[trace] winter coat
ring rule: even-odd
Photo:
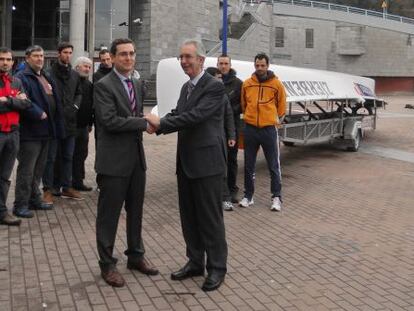
[[[244,122],[253,126],[260,128],[268,126],[274,126],[279,124],[279,119],[285,115],[286,105],[286,93],[283,85],[280,80],[276,77],[272,71],[268,71],[266,81],[260,81],[254,72],[250,78],[243,82],[241,98],[241,104]]]
[[[65,135],[62,106],[56,91],[56,86],[52,78],[47,73],[42,70],[41,73],[49,83],[53,93],[54,101],[55,99],[56,110],[54,118],[51,116],[49,104],[46,92],[36,76],[36,73],[28,65],[24,70],[15,75],[21,80],[27,96],[30,100],[33,106],[20,113],[20,141],[26,141],[45,140],[53,138],[61,138]],[[47,115],[49,117],[41,121],[41,116],[44,111]]]
[[[62,103],[64,117],[64,121],[66,136],[72,136],[76,135],[77,123],[77,115],[82,99],[82,93],[79,74],[76,71],[72,70],[71,66],[65,66],[58,63],[53,64],[49,71],[50,75],[54,80],[56,84],[57,88],[57,93]]]

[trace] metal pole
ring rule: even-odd
[[[89,33],[88,40],[88,48],[89,58],[93,60],[94,57],[95,41],[95,0],[89,0],[89,4],[88,11],[89,15],[88,16],[88,35]]]
[[[227,32],[228,28],[227,13],[227,0],[223,0],[223,16],[222,21],[223,19],[222,30],[222,54],[227,54]]]
[[[74,61],[80,56],[84,56],[85,46],[84,48],[85,30],[85,15],[86,9],[85,0],[70,0],[70,25],[69,40],[74,47],[73,52],[72,60]]]

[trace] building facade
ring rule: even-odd
[[[255,54],[262,51],[270,55],[272,63],[337,71],[376,78],[379,92],[414,91],[414,20],[360,9],[303,0],[300,6],[293,1],[258,1],[229,0],[228,52],[233,58],[251,61]],[[75,55],[97,56],[97,51],[104,47],[108,47],[113,38],[130,36],[137,45],[137,68],[143,78],[154,82],[159,59],[177,56],[179,46],[184,39],[197,38],[204,42],[210,56],[218,56],[221,52],[222,0],[178,0],[174,1],[146,0],[0,0],[0,44],[12,47],[18,56],[23,57],[25,48],[33,43],[45,47],[47,59],[53,59],[58,42],[69,40],[75,44]]]

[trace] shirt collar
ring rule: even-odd
[[[205,71],[203,69],[197,76],[192,79],[190,79],[191,83],[195,86],[196,86],[198,82],[204,74]]]
[[[131,75],[130,75],[127,77],[126,77],[118,72],[114,66],[113,69],[113,70],[118,77],[119,77],[122,82],[125,82],[125,80],[131,79]]]

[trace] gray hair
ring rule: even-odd
[[[196,39],[186,39],[182,44],[182,46],[187,45],[192,45],[196,47],[196,52],[198,56],[206,58],[206,50],[203,44],[200,40]]]
[[[89,58],[82,56],[81,56],[77,58],[74,63],[74,67],[76,70],[76,67],[82,64],[88,64],[92,66],[92,62]]]

